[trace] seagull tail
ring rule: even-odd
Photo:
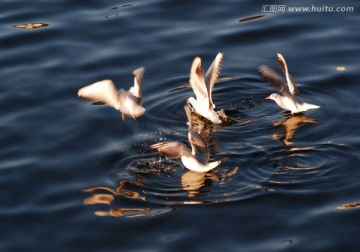
[[[320,106],[312,104],[306,104],[308,103],[304,104],[306,109],[308,110],[311,109],[316,109],[320,108]]]
[[[218,161],[211,162],[206,165],[207,169],[205,170],[208,171],[213,169],[222,163],[221,162],[221,161],[220,160]]]

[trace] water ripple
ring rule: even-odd
[[[341,173],[339,170],[343,164],[355,158],[353,152],[349,152],[352,148],[345,145],[330,143],[325,143],[323,144],[315,145],[308,147],[295,147],[286,149],[279,147],[274,148],[269,151],[269,155],[274,168],[274,172],[269,180],[269,184],[286,184],[308,186],[313,186],[316,188],[330,186],[330,185],[324,181],[327,180],[334,176],[335,177],[340,177]],[[332,186],[337,186],[335,182]]]

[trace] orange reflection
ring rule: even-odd
[[[283,130],[283,134],[276,132],[271,137],[275,140],[280,140],[281,143],[286,146],[294,144],[295,143],[290,141],[293,139],[298,128],[302,127],[304,123],[318,123],[318,120],[307,117],[305,114],[301,114],[282,119],[274,123],[273,124],[274,127],[278,126],[282,126]]]
[[[337,207],[337,209],[342,210],[348,209],[359,208],[360,206],[360,202],[355,202],[353,203],[348,203]]]
[[[342,66],[340,66],[336,67],[336,70],[339,71],[346,71],[347,70],[346,67]]]
[[[44,27],[49,25],[50,24],[40,23],[29,23],[27,24],[22,24],[14,25],[11,27],[17,28],[30,29],[34,29]]]
[[[129,218],[134,217],[149,216],[147,217],[156,216],[152,214],[147,214],[147,211],[151,210],[148,208],[122,208],[120,209],[111,209],[108,211],[97,211],[96,210],[95,215],[100,216],[106,216],[123,217],[127,217]]]
[[[85,199],[83,203],[86,204],[106,204],[111,205],[112,201],[114,200],[114,196],[113,195],[105,194],[96,194],[92,196]]]
[[[188,192],[188,197],[192,198],[196,197],[200,192],[201,188],[206,186],[207,182],[211,182],[220,181],[220,184],[224,184],[225,179],[230,177],[236,174],[239,168],[235,166],[235,168],[220,176],[214,173],[210,172],[205,173],[201,173],[189,170],[181,176],[181,183],[183,190]],[[204,202],[198,201],[187,201],[183,203],[186,204],[200,204]]]
[[[144,217],[151,217],[174,211],[176,207],[169,207],[165,206],[160,208],[120,208],[116,209],[111,207],[112,204],[115,199],[115,196],[122,196],[126,198],[137,199],[137,200],[146,201],[146,197],[141,195],[138,193],[124,188],[127,184],[137,185],[141,184],[139,180],[124,180],[119,183],[119,187],[114,188],[103,186],[94,187],[81,190],[84,192],[91,193],[95,194],[85,199],[84,199],[83,203],[86,205],[100,204],[109,205],[110,209],[107,211],[95,211],[95,215],[100,216],[127,217],[125,218]],[[108,192],[109,193],[93,193],[100,190]]]
[[[190,197],[194,197],[199,194],[199,189],[205,186],[205,182],[206,180],[215,181],[219,179],[219,178],[216,174],[208,172],[209,173],[201,173],[189,170],[189,171],[185,172],[181,177],[181,184],[183,189],[188,192],[188,196]]]
[[[86,189],[84,189],[81,191],[88,192],[93,192],[96,190],[104,190],[109,192],[113,194],[113,195],[122,196],[129,198],[139,199],[144,201],[147,199],[143,196],[139,196],[141,195],[137,192],[132,191],[130,190],[124,189],[125,185],[129,183],[132,184],[137,184],[140,182],[137,180],[125,180],[119,182],[120,186],[115,189],[108,187],[102,186],[98,187],[94,187]]]

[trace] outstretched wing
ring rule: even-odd
[[[277,92],[284,96],[292,97],[290,96],[292,96],[289,90],[287,83],[275,72],[270,68],[264,65],[263,65],[258,68],[258,70],[259,74],[266,80],[267,80],[269,85],[277,90]]]
[[[119,94],[112,80],[103,80],[98,82],[97,82],[82,88],[78,90],[78,96],[80,97],[89,99],[104,103],[118,110],[119,110],[120,106]]]
[[[136,69],[133,71],[134,79],[134,85],[132,89],[132,93],[133,95],[141,100],[142,98],[141,86],[143,81],[144,73],[145,72],[144,67],[139,67],[141,68]]]
[[[193,62],[192,65],[190,73],[190,77],[189,81],[192,88],[195,94],[197,102],[203,102],[207,104],[209,104],[209,99],[207,91],[206,84],[205,86],[204,72],[201,60],[199,57],[196,57]]]
[[[179,142],[160,142],[150,146],[151,148],[152,149],[157,151],[169,157],[175,157],[179,158],[182,156],[185,146],[183,143]]]
[[[300,96],[300,93],[298,88],[292,77],[289,73],[286,61],[282,54],[278,53],[277,52],[277,57],[281,68],[283,72],[286,77],[288,87],[291,94],[294,95]]]
[[[205,81],[210,104],[210,108],[215,108],[215,105],[212,100],[212,93],[213,87],[215,83],[218,79],[222,66],[224,54],[221,52],[219,52],[216,57],[207,71],[205,75]]]
[[[204,140],[203,139],[197,132],[193,131],[189,131],[188,136],[190,144],[191,144],[192,154],[201,164],[206,165],[208,162],[209,158],[209,154],[208,149]]]

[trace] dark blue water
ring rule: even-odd
[[[261,12],[263,5],[252,1],[209,1],[205,4],[192,1],[67,1],[4,1],[0,2],[0,81],[0,189],[0,211],[0,251],[272,251],[338,251],[345,248],[349,251],[359,251],[360,192],[360,93],[359,6],[356,1],[315,3],[319,6],[352,6],[355,10],[349,13]],[[187,128],[183,104],[193,94],[191,89],[169,92],[188,83],[191,61],[197,56],[202,57],[206,69],[220,50],[226,54],[220,77],[231,77],[226,81],[215,85],[213,97],[218,109],[222,108],[239,122],[224,126],[198,125],[214,160],[222,159],[223,163],[209,174],[194,173],[183,168],[179,160],[162,158],[148,146],[163,139],[187,142]],[[141,66],[146,68],[143,86],[145,113],[141,118],[121,120],[121,114],[107,106],[92,106],[91,102],[77,98],[77,89],[101,79],[112,79],[119,87],[128,88],[132,83],[131,70]],[[265,64],[280,72],[276,57],[277,51],[283,54],[305,100],[322,106],[317,110],[308,111],[306,115],[288,119],[276,104],[263,99],[274,91],[257,75],[256,67]],[[36,29],[21,29],[12,26],[29,23],[43,23],[49,25]],[[303,1],[298,6],[312,6],[313,2]],[[252,20],[238,20],[259,15],[266,15]]]

